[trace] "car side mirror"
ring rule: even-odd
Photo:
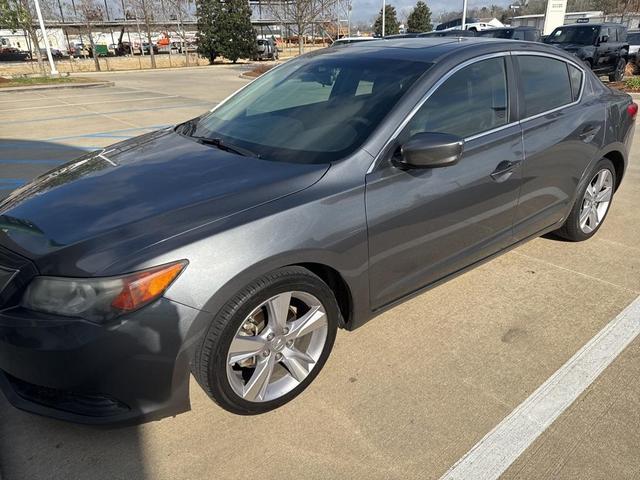
[[[602,35],[599,40],[599,43],[604,43],[608,42],[609,38],[609,36],[607,35]]]
[[[459,160],[462,154],[464,145],[464,140],[454,135],[442,133],[418,133],[413,136],[404,144],[400,147],[400,155],[393,160],[398,166],[408,168],[435,168],[448,166],[456,164]]]

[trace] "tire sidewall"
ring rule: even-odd
[[[250,296],[238,302],[231,315],[222,315],[226,318],[218,318],[214,321],[227,322],[217,343],[214,347],[215,352],[208,367],[208,383],[223,398],[218,398],[226,409],[235,413],[247,415],[263,413],[277,408],[290,401],[301,393],[316,377],[322,369],[330,354],[336,337],[340,314],[339,308],[332,292],[324,282],[314,275],[295,274],[281,277],[262,288],[258,288],[251,292]],[[328,327],[326,341],[318,361],[307,377],[294,389],[281,397],[267,402],[249,402],[238,396],[229,383],[227,376],[226,364],[228,351],[231,343],[242,323],[251,312],[259,305],[268,299],[278,294],[287,291],[300,291],[310,293],[320,300],[327,314]]]

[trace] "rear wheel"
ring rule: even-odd
[[[617,62],[615,72],[609,75],[609,80],[613,82],[618,82],[623,80],[626,66],[626,62],[625,59],[621,58]]]
[[[564,225],[556,233],[565,238],[572,241],[580,241],[588,239],[596,233],[604,221],[609,210],[616,184],[616,177],[614,165],[607,159],[601,159],[590,174],[591,181],[581,188],[575,204]]]
[[[246,415],[263,413],[285,404],[301,393],[316,377],[329,356],[335,339],[340,312],[332,290],[318,277],[302,267],[286,267],[266,275],[247,286],[228,303],[215,318],[195,355],[192,372],[200,384],[213,400],[228,411]]]

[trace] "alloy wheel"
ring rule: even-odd
[[[613,193],[613,176],[608,169],[602,169],[596,173],[588,185],[583,198],[579,218],[579,228],[586,234],[593,232],[600,224],[604,218],[609,207]]]
[[[236,394],[248,402],[265,402],[274,400],[287,394],[303,382],[318,362],[325,346],[328,333],[328,322],[325,308],[316,297],[306,292],[292,291],[278,294],[263,302],[246,317],[236,332],[230,344],[226,361],[227,376],[229,383]]]

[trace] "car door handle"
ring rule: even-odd
[[[490,174],[493,180],[500,182],[506,180],[513,172],[516,167],[520,165],[521,161],[520,160],[512,161],[506,161],[506,160],[499,163],[495,170]]]

